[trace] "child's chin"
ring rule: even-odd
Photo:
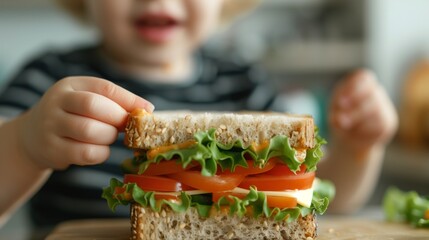
[[[142,63],[146,64],[161,65],[159,64],[166,65],[171,64],[177,61],[182,61],[189,58],[192,54],[192,50],[184,47],[179,48],[169,45],[159,45],[157,46],[152,46],[144,50],[140,51],[136,55],[136,52],[133,53],[134,57],[138,61]]]

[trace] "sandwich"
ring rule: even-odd
[[[315,175],[317,165],[323,154],[322,145],[326,143],[318,134],[312,116],[254,112],[245,113],[157,112],[151,114],[138,109],[130,113],[125,131],[125,144],[134,151],[134,157],[124,161],[122,166],[125,173],[123,181],[112,179],[109,186],[104,189],[103,195],[112,211],[116,206],[130,204],[131,222],[131,239],[314,239],[317,235],[316,214],[323,214],[334,194],[334,189],[331,183],[317,179]]]

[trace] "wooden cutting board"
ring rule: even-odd
[[[380,221],[346,218],[333,218],[327,218],[319,219],[318,240],[350,240],[354,239],[371,240],[429,240],[429,229],[416,229],[404,224],[390,223]],[[103,220],[79,220],[62,223],[48,236],[47,240],[122,240],[129,239],[130,232],[129,219],[123,219],[115,220],[109,219]]]
[[[328,218],[320,219],[318,233],[319,235],[318,240],[326,240],[330,239],[335,240],[349,240],[353,239],[372,240],[429,240],[429,229],[416,229],[409,225],[397,223],[390,223],[383,221],[347,218],[337,218],[332,217]]]

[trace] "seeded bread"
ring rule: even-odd
[[[175,213],[167,206],[159,212],[155,212],[149,208],[145,208],[138,204],[132,204],[131,209],[131,224],[132,240],[173,239],[177,240],[184,239],[188,240],[195,239],[207,240],[212,239],[285,239],[291,240],[310,239],[315,239],[317,234],[317,229],[316,218],[314,214],[307,215],[306,217],[301,217],[296,221],[289,223],[285,221],[279,222],[265,218],[255,218],[245,216],[241,218],[237,216],[230,216],[227,211],[221,211],[208,218],[200,218],[195,208],[190,208],[186,213]]]
[[[252,144],[262,144],[277,135],[283,135],[288,136],[291,146],[297,149],[306,149],[314,147],[314,122],[312,116],[266,113],[259,112],[245,113],[225,113],[213,112],[209,113],[193,112],[171,112],[156,112],[153,114],[139,112],[130,114],[125,131],[126,132],[125,143],[128,147],[136,149],[151,149],[162,146],[183,143],[194,139],[194,134],[199,131],[212,129],[216,129],[216,137],[218,141],[224,144],[228,144],[240,139],[246,147]]]

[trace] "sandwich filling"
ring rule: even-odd
[[[119,205],[128,205],[131,201],[159,212],[163,206],[167,205],[177,212],[183,212],[192,207],[196,207],[201,217],[209,217],[212,212],[217,210],[226,209],[232,214],[242,215],[264,216],[280,221],[293,221],[299,217],[315,212],[320,214],[324,213],[335,191],[331,183],[315,178],[316,165],[323,155],[321,148],[325,141],[316,134],[316,143],[313,148],[296,150],[290,146],[288,137],[279,135],[262,144],[252,144],[246,147],[240,139],[226,146],[216,141],[215,128],[208,131],[202,131],[195,134],[195,140],[183,143],[147,150],[136,150],[134,158],[125,160],[122,166],[125,173],[123,181],[112,179],[109,187],[104,188],[103,197],[108,201],[109,207],[113,210]]]

